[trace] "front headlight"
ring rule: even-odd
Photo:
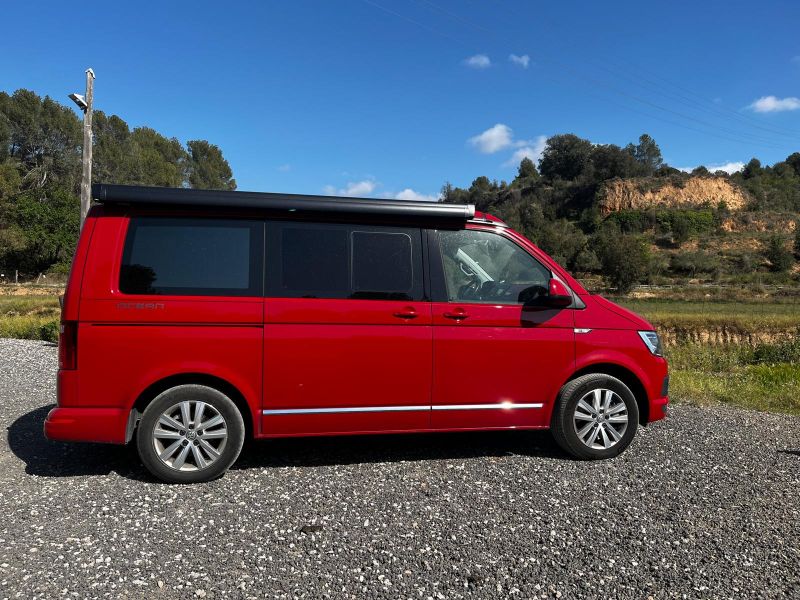
[[[639,335],[652,354],[659,357],[663,356],[662,344],[659,335],[654,331],[638,331]]]

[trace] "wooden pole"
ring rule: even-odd
[[[94,71],[90,68],[86,70],[86,91],[85,100],[87,105],[84,111],[83,130],[82,167],[80,222],[82,228],[91,203],[92,150],[93,140],[92,129],[93,84],[95,77]]]

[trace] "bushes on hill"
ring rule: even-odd
[[[770,264],[770,269],[774,272],[782,272],[786,271],[792,266],[793,262],[792,254],[786,247],[786,241],[782,236],[776,235],[772,235],[768,241],[765,255]]]

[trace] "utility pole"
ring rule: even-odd
[[[68,95],[84,113],[83,124],[82,173],[81,188],[80,225],[82,229],[91,201],[92,148],[93,143],[92,126],[93,84],[95,77],[94,71],[90,68],[86,70],[86,88],[85,97],[75,94]]]

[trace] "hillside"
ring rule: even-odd
[[[800,285],[800,152],[768,167],[753,158],[741,172],[732,175],[699,167],[689,175],[664,163],[658,143],[646,134],[624,147],[594,144],[571,133],[549,137],[538,164],[523,158],[512,182],[498,182],[481,175],[467,189],[445,184],[441,196],[443,202],[468,202],[507,221],[580,277],[625,290],[639,283],[681,283],[699,281],[753,285],[769,284]],[[65,276],[78,234],[81,124],[76,112],[57,102],[24,89],[9,95],[0,91],[0,280],[18,271],[22,280]],[[130,128],[120,116],[94,112],[94,181],[214,189],[236,189],[234,175],[220,148],[204,140],[178,141],[147,127]]]
[[[773,284],[795,286],[800,285],[800,153],[796,153],[769,167],[753,159],[739,172],[732,175],[719,171],[713,174],[702,166],[687,174],[664,163],[656,142],[646,134],[624,148],[613,145],[597,145],[571,134],[550,137],[538,165],[524,158],[515,179],[509,183],[478,176],[466,190],[445,184],[441,193],[445,202],[473,202],[478,209],[492,212],[529,237],[562,264],[585,279],[625,291],[638,283],[665,284],[704,282],[743,285]]]

